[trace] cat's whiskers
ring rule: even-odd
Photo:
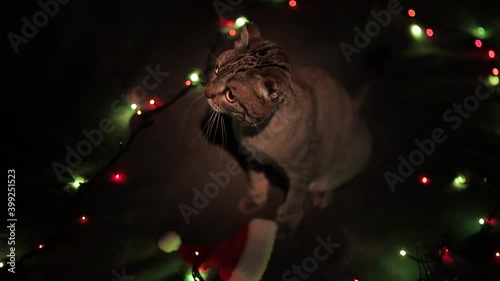
[[[218,57],[214,55],[211,51],[207,50],[207,52],[216,62],[218,58],[216,58]]]
[[[204,119],[209,113],[210,115],[210,116],[208,120],[198,134],[198,135],[191,145],[192,145],[204,134],[205,130],[209,124],[215,113],[213,110],[211,110],[206,113],[205,112]],[[203,149],[205,145],[205,142],[202,142],[201,146],[198,151],[193,157],[194,160],[199,154],[200,154]],[[186,160],[187,162],[187,159]]]
[[[193,145],[200,137],[201,136],[205,134],[203,133],[207,130],[208,132],[208,127],[212,118],[215,113],[215,111],[211,110],[207,112],[204,117],[209,114],[211,114],[210,115],[207,121],[204,125],[200,132],[198,134],[196,138],[193,142]],[[204,143],[203,141],[202,144]]]
[[[221,116],[219,112],[217,112],[216,115],[215,124],[216,122],[215,127],[214,134],[212,140],[213,143],[215,143],[218,131],[218,129],[220,121],[220,116]]]
[[[186,121],[185,123],[186,117],[187,117],[189,112],[195,103],[196,103],[201,100],[202,97],[204,97],[204,95],[199,95],[201,96],[196,97],[191,103],[186,111],[186,112],[184,115],[183,122],[185,125]]]
[[[226,134],[224,118],[225,117],[221,116],[222,117],[221,119],[222,139],[222,143],[220,155],[219,159],[219,163],[220,163],[222,156],[223,150],[225,150]]]
[[[211,117],[209,121],[209,125],[208,130],[203,147],[207,144],[209,140],[212,133],[213,128],[214,130],[214,126],[217,116],[218,116],[218,112],[214,111],[214,112]]]

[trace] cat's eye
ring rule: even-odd
[[[228,87],[225,91],[225,96],[228,102],[232,103],[236,102],[236,98],[233,94],[231,90]]]

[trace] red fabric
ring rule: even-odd
[[[199,251],[198,262],[202,264],[199,268],[200,273],[205,271],[212,267],[215,267],[219,269],[219,276],[222,281],[229,279],[233,271],[237,266],[240,258],[244,252],[249,233],[249,226],[248,224],[243,227],[234,235],[230,238],[219,243],[208,245],[181,245],[177,252],[180,257],[187,263],[191,265],[195,262],[196,257],[195,252]]]

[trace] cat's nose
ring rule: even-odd
[[[210,98],[215,98],[219,92],[219,91],[218,87],[216,87],[212,84],[211,84],[206,87],[204,92],[207,98],[212,99]]]
[[[212,99],[219,95],[221,95],[224,91],[225,88],[224,85],[219,85],[212,83],[210,83],[205,89],[205,96],[207,96],[207,98]]]

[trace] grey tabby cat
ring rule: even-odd
[[[372,143],[370,133],[359,115],[360,102],[354,100],[340,83],[332,78],[324,71],[315,68],[291,69],[286,56],[278,45],[262,38],[258,29],[253,25],[247,25],[242,29],[240,38],[235,43],[234,49],[227,50],[219,56],[212,78],[204,91],[209,104],[214,111],[231,115],[236,135],[245,151],[249,153],[249,158],[263,164],[270,164],[285,172],[289,181],[289,188],[285,200],[278,209],[276,220],[279,226],[278,237],[285,238],[294,232],[303,217],[305,199],[309,196],[314,206],[321,208],[327,207],[332,201],[333,190],[352,179],[364,169],[371,155]],[[268,197],[269,181],[262,171],[250,169],[248,175],[251,183],[245,196],[240,200],[239,207],[244,213],[251,213],[264,207]]]

